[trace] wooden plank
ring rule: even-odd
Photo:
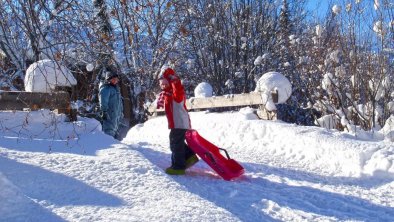
[[[29,108],[35,110],[43,108],[52,109],[63,109],[70,110],[70,95],[66,92],[44,93],[33,92],[15,91],[0,91],[0,110],[21,110],[24,108]]]
[[[241,106],[258,105],[262,104],[261,94],[257,93],[249,93],[247,94],[236,94],[221,96],[210,97],[204,98],[192,98],[188,100],[187,101],[186,105],[188,109],[200,109],[209,108],[228,107]]]
[[[211,108],[228,107],[240,106],[261,105],[262,103],[261,94],[252,92],[253,93],[238,94],[234,94],[222,96],[209,97],[203,98],[191,98],[186,101],[186,106],[188,110],[199,109]],[[152,104],[147,110],[151,113],[163,112],[163,109],[156,109],[156,104]]]

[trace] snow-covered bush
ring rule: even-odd
[[[34,63],[27,69],[24,81],[25,85],[25,90],[28,92],[50,92],[54,90],[56,86],[72,86],[78,84],[75,78],[69,69],[55,61],[49,60],[41,60]]]
[[[329,114],[317,119],[315,124],[319,126],[323,127],[327,129],[336,129],[340,121],[337,116],[333,115],[334,114]]]
[[[197,98],[212,97],[213,93],[213,89],[211,85],[209,83],[203,82],[199,84],[198,84],[195,89],[194,92],[194,96]]]

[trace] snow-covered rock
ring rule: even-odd
[[[30,65],[26,71],[25,80],[24,78],[25,90],[28,92],[50,92],[54,90],[56,86],[72,86],[77,84],[77,81],[69,69],[55,61],[51,60],[41,60]]]

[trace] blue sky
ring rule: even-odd
[[[310,12],[311,12],[313,17],[318,17],[322,18],[323,17],[327,14],[329,2],[331,1],[327,0],[308,0],[307,7]]]

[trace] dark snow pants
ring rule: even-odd
[[[170,141],[170,148],[172,152],[171,161],[172,159],[172,168],[177,169],[185,169],[185,161],[189,158],[195,154],[187,145],[185,142],[185,134],[187,130],[188,129],[172,129],[171,128],[169,137]]]

